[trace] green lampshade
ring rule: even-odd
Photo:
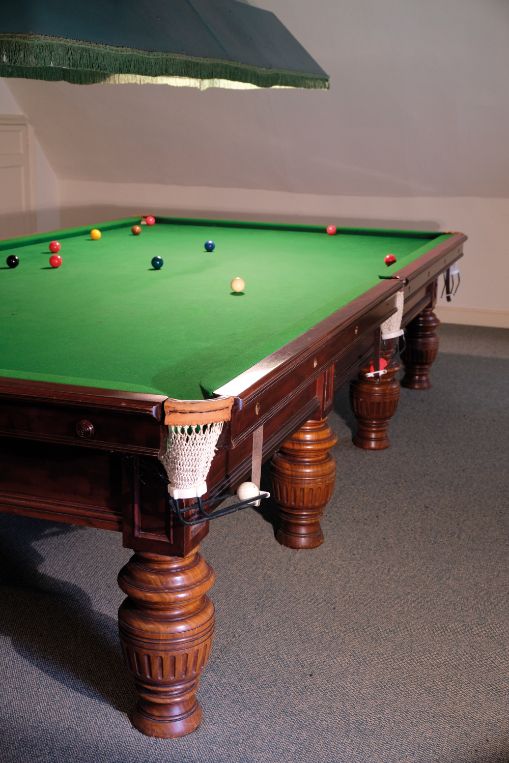
[[[191,86],[203,89],[213,86],[234,88],[273,87],[328,88],[329,77],[272,13],[235,0],[7,0],[0,16],[0,76],[48,80],[63,80],[76,84],[109,83],[149,83]]]

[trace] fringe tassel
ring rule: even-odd
[[[292,71],[268,69],[224,60],[208,60],[179,54],[144,51],[47,37],[0,35],[0,76],[48,80],[62,80],[75,84],[90,84],[105,82],[117,84],[125,82],[164,82],[168,84],[185,84],[204,88],[214,86],[229,87],[282,87],[328,89],[329,83],[327,78]],[[186,82],[172,81],[175,77]]]

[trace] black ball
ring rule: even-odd
[[[9,268],[14,268],[18,266],[19,264],[19,257],[15,255],[9,255],[6,259],[6,263]]]
[[[162,268],[164,263],[163,259],[160,256],[156,256],[152,258],[151,263],[152,267],[156,270],[158,270]]]

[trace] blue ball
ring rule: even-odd
[[[209,240],[205,242],[204,247],[207,252],[213,252],[215,248],[215,244],[214,241],[210,240]]]
[[[151,263],[152,267],[156,270],[158,270],[162,268],[164,263],[164,261],[161,257],[157,256],[156,256],[152,258]]]

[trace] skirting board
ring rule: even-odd
[[[504,328],[509,328],[509,311],[503,310],[487,310],[472,308],[463,308],[444,305],[437,305],[435,312],[440,320],[444,323],[468,325]]]

